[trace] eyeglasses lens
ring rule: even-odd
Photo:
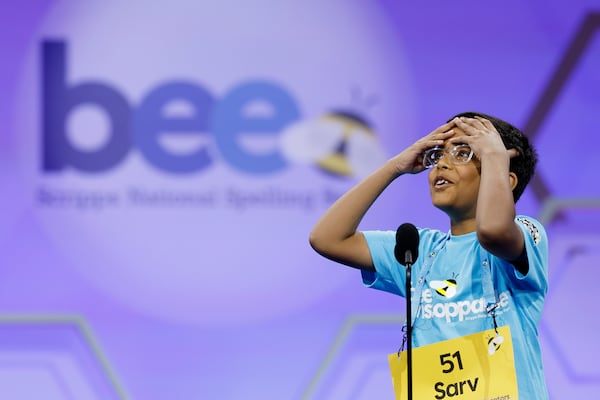
[[[452,162],[457,165],[462,164],[468,163],[471,159],[473,155],[473,152],[468,145],[461,144],[456,146],[451,150],[448,153]],[[442,159],[447,152],[441,147],[435,147],[425,151],[423,155],[423,164],[425,168],[431,168],[437,165],[440,159]]]

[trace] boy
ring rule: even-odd
[[[433,205],[447,214],[450,220],[450,233],[419,227],[419,257],[412,266],[413,330],[412,340],[414,348],[491,329],[497,326],[509,325],[513,344],[519,398],[527,400],[548,399],[537,332],[547,288],[547,237],[544,229],[539,222],[529,217],[516,215],[515,205],[533,174],[537,160],[536,153],[523,133],[505,121],[480,113],[463,113],[454,117],[398,154],[338,199],[323,215],[311,232],[310,244],[320,254],[337,262],[360,269],[365,286],[406,296],[405,269],[395,260],[395,231],[358,231],[358,226],[366,212],[387,186],[403,174],[414,174],[429,169],[429,185]],[[490,271],[496,308],[492,313],[482,304],[488,304],[490,290],[485,290],[489,277],[483,265]]]

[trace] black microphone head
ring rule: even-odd
[[[418,257],[419,235],[417,228],[412,223],[404,223],[396,230],[396,244],[394,250],[395,257],[399,263],[405,266],[408,264],[413,264]]]

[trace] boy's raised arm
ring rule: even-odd
[[[453,121],[439,127],[407,148],[401,153],[389,160],[382,166],[339,198],[322,216],[312,230],[309,240],[313,249],[323,256],[345,265],[361,269],[374,270],[372,259],[364,236],[358,230],[359,225],[369,208],[392,181],[401,175],[408,173],[414,174],[423,171],[422,158],[423,151],[428,148],[443,144],[444,140],[453,135],[451,128],[455,125]]]

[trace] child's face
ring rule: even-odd
[[[465,218],[474,218],[480,181],[479,161],[475,157],[465,164],[454,164],[449,153],[455,145],[446,142],[444,146],[446,153],[439,161],[437,165],[430,169],[429,176],[430,193],[433,205],[445,212],[452,218],[464,219]],[[455,133],[453,137],[465,136],[465,133],[461,130],[454,127]]]

